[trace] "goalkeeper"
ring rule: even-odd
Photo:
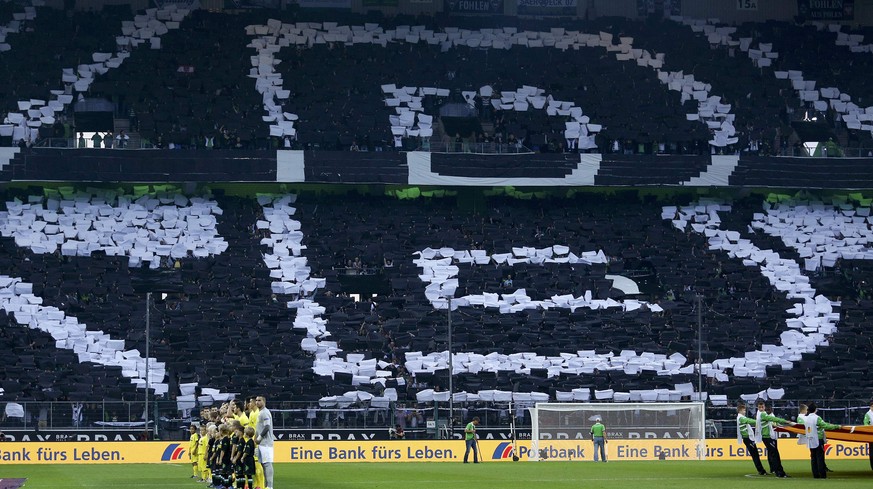
[[[594,445],[594,461],[598,462],[598,451],[603,463],[607,461],[605,446],[607,442],[605,434],[605,428],[600,417],[599,416],[595,418],[595,422],[590,431]]]

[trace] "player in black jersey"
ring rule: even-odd
[[[236,442],[234,454],[234,468],[236,479],[236,489],[245,489],[247,484],[250,489],[253,488],[254,468],[254,443],[251,438],[254,434],[254,430],[249,427],[244,430],[242,426],[237,426],[235,433]],[[247,437],[246,430],[251,430]]]
[[[216,447],[216,439],[218,435],[218,432],[214,424],[210,423],[207,427],[207,443],[205,453],[205,461],[206,465],[207,481],[210,487],[214,487],[212,478],[215,468],[214,459],[214,455]]]
[[[232,437],[232,442],[234,446],[233,453],[233,467],[235,478],[235,487],[239,489],[245,489],[245,477],[242,462],[245,442],[244,435],[244,430],[241,424],[238,425],[234,427],[234,431]]]
[[[232,487],[232,478],[233,474],[232,467],[232,446],[230,433],[230,429],[227,425],[223,425],[220,430],[219,448],[217,455],[218,469],[220,476],[216,487],[220,489],[226,489]]]
[[[250,426],[245,428],[244,433],[244,441],[242,449],[242,461],[243,473],[247,485],[249,489],[253,489],[254,476],[256,471],[254,435],[255,431],[253,427]],[[242,487],[238,483],[238,488]]]

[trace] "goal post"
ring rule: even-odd
[[[652,460],[689,459],[704,460],[706,455],[705,434],[705,408],[702,402],[670,403],[538,403],[530,409],[532,422],[531,443],[526,459],[533,461],[544,460],[593,460],[593,448],[591,428],[599,417],[606,428],[607,456],[608,460]]]

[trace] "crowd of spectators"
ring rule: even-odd
[[[299,114],[298,134],[287,139],[268,136],[267,124],[262,121],[263,103],[247,74],[252,64],[246,25],[264,23],[264,12],[218,13],[199,10],[162,38],[162,49],[138,48],[122,66],[99,77],[82,96],[110,100],[115,108],[114,118],[128,118],[134,147],[266,149],[286,148],[367,151],[428,148],[437,142],[446,147],[503,147],[544,152],[577,151],[563,135],[565,117],[546,116],[543,111],[499,111],[480,98],[475,101],[477,128],[456,133],[436,123],[434,139],[404,138],[398,144],[392,136],[381,84],[448,88],[453,96],[490,84],[497,92],[529,85],[540,87],[556,99],[571,101],[605,129],[596,137],[597,151],[630,154],[706,154],[712,151],[706,125],[684,118],[696,102],[679,103],[678,93],[667,90],[650,69],[615,60],[612,53],[592,48],[562,50],[522,48],[504,50],[420,44],[352,45],[330,43],[284,48],[277,54],[278,70],[291,96],[283,101],[283,111]],[[804,109],[789,83],[755,67],[740,51],[713,46],[686,26],[666,19],[626,20],[614,18],[545,21],[500,18],[518,29],[547,30],[553,26],[634,38],[634,46],[666,54],[664,70],[687,72],[708,83],[737,116],[738,143],[713,150],[719,153],[789,154],[795,152],[791,122],[801,119]],[[57,70],[89,61],[91,53],[114,51],[114,27],[134,14],[126,7],[108,7],[95,13],[42,8],[24,32],[9,40],[15,44],[0,68],[0,102],[9,110],[21,99],[45,98],[50,90],[63,88]],[[836,33],[814,27],[770,22],[741,25],[737,34],[775,43],[780,55],[773,69],[803,69],[807,77],[854,94],[857,104],[869,97],[863,76],[864,58],[834,43]],[[487,19],[404,17],[373,19],[351,16],[344,20],[353,25],[377,19],[385,28],[406,23],[438,30],[447,26],[478,28],[492,25]],[[285,21],[316,20],[315,14],[296,11],[269,13]],[[425,97],[424,111],[436,115],[449,98]],[[871,141],[862,131],[847,131],[848,144],[860,147]],[[39,136],[75,140],[68,127],[61,133],[50,127]],[[398,61],[414,69],[397,72]],[[733,74],[728,80],[720,75],[726,71]],[[832,114],[822,115],[835,124]]]
[[[754,269],[711,248],[702,234],[679,231],[658,215],[661,203],[630,190],[610,196],[578,193],[574,198],[522,200],[493,196],[477,213],[459,208],[455,199],[396,200],[391,197],[304,194],[297,215],[305,232],[306,255],[313,276],[328,280],[315,298],[324,309],[331,337],[346,354],[357,353],[385,362],[391,377],[406,380],[393,385],[403,399],[412,400],[422,388],[446,389],[447,376],[407,370],[408,353],[445,350],[444,313],[434,309],[422,293],[421,269],[407,258],[428,247],[509,252],[515,246],[546,247],[565,242],[574,252],[601,250],[610,258],[607,264],[575,265],[460,266],[458,296],[523,288],[534,299],[590,291],[594,299],[623,299],[606,274],[634,276],[644,295],[634,297],[660,306],[664,311],[607,309],[595,310],[530,310],[508,316],[491,309],[464,307],[454,317],[455,349],[475,353],[528,351],[547,356],[591,346],[591,334],[609,339],[596,349],[679,352],[689,359],[695,355],[696,301],[702,295],[707,324],[703,356],[708,362],[723,354],[733,355],[781,341],[784,312],[794,305]],[[347,391],[352,386],[313,374],[311,357],[300,351],[303,333],[292,327],[293,319],[281,298],[271,291],[271,278],[261,259],[263,237],[252,229],[262,209],[252,200],[219,196],[218,232],[230,245],[220,257],[168,262],[166,269],[181,279],[181,290],[157,301],[152,313],[152,355],[166,361],[173,393],[177,384],[191,382],[241,392],[252,385],[277,392],[278,400],[313,400]],[[83,322],[127,342],[130,348],[144,349],[142,299],[134,290],[127,258],[95,255],[88,258],[32,253],[16,246],[11,238],[2,238],[4,269],[33,283],[36,296]],[[0,384],[20,399],[136,398],[134,386],[115,384],[116,369],[79,364],[71,351],[59,350],[57,356],[36,355],[37,350],[55,342],[48,334],[29,329],[0,328],[5,344],[16,353],[5,368],[17,379]],[[869,266],[845,262],[837,273],[809,277],[830,299],[844,301],[839,331],[820,355],[785,370],[768,368],[768,384],[790,386],[797,395],[805,395],[808,377],[816,379],[809,394],[825,390],[840,398],[851,393],[831,372],[852,367],[838,353],[860,341],[864,320],[873,313],[873,304],[857,291],[869,282]],[[484,389],[551,392],[579,387],[637,389],[661,387],[678,379],[629,374],[620,370],[582,376],[539,377],[508,372],[486,375],[458,373],[454,389],[475,392]],[[746,230],[751,213],[760,211],[760,197],[751,196],[723,215],[725,229]],[[343,284],[345,271],[388,285],[390,291],[361,301],[355,285]],[[755,381],[736,377],[727,383],[707,378],[707,391],[735,396],[755,388]],[[762,233],[740,231],[745,238],[790,258],[797,253]],[[235,347],[230,351],[213,344],[216,338],[228,338]],[[58,361],[78,366],[66,374],[54,370]],[[272,369],[268,380],[253,372],[253,367]],[[14,318],[0,313],[3,323],[13,324]]]

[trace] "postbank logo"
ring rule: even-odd
[[[508,459],[512,457],[514,451],[512,443],[506,442],[502,442],[497,445],[494,451],[491,458],[494,460]]]
[[[167,446],[163,453],[161,457],[161,461],[174,461],[181,460],[185,452],[186,451],[184,447],[177,443],[174,443]]]

